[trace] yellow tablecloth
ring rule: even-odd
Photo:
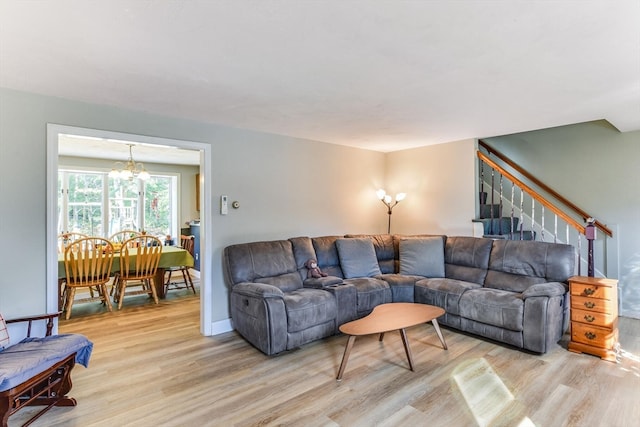
[[[192,267],[194,264],[194,258],[184,249],[173,246],[162,246],[162,253],[158,267],[164,269],[171,267],[186,266]],[[58,278],[65,278],[66,275],[65,270],[63,254],[58,254]],[[115,254],[113,260],[111,271],[113,273],[120,271],[120,259],[119,254]]]

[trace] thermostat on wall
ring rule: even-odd
[[[222,215],[226,215],[228,212],[228,199],[226,195],[222,195],[220,199],[220,214]]]

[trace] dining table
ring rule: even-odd
[[[162,252],[153,282],[156,289],[158,298],[166,298],[164,282],[165,273],[168,268],[184,266],[190,267],[194,267],[194,257],[186,250],[177,246],[162,246]],[[58,277],[60,283],[66,278],[64,258],[64,253],[58,253]],[[113,261],[111,269],[112,275],[120,271],[120,254],[116,251],[113,257]]]

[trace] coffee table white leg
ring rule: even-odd
[[[353,345],[356,337],[355,335],[350,335],[347,342],[338,374],[336,379],[339,381],[342,379],[342,376],[345,368]]]
[[[432,323],[437,334],[441,342],[444,349],[446,350],[448,349],[443,336],[439,327],[439,325],[436,319],[434,319],[433,318]]]
[[[404,328],[400,329],[399,329],[402,339],[407,357],[409,365],[411,371],[414,371],[413,366],[412,354],[409,345]]]

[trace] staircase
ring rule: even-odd
[[[479,197],[480,203],[479,208],[479,218],[475,219],[474,222],[482,223],[483,227],[483,237],[496,239],[519,240],[535,240],[536,232],[531,230],[524,230],[518,227],[520,223],[520,218],[513,216],[502,216],[502,210],[503,206],[501,203],[497,204],[487,204],[487,192],[480,192]]]
[[[480,139],[477,154],[479,162],[479,191],[478,218],[472,221],[482,224],[483,236],[496,239],[521,240],[535,240],[571,244],[577,249],[577,275],[586,270],[589,276],[606,276],[606,264],[607,238],[613,238],[612,230],[552,189],[507,157]],[[594,262],[596,250],[598,262]]]

